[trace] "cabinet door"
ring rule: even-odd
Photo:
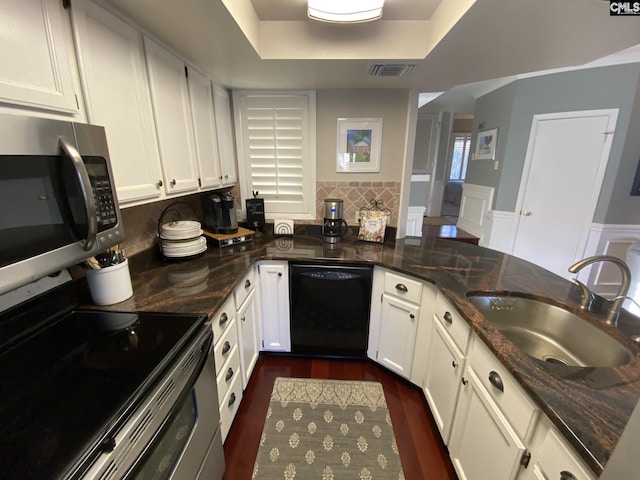
[[[214,84],[213,87],[215,116],[218,139],[219,152],[221,167],[221,181],[224,186],[235,184],[237,180],[236,173],[236,162],[235,155],[229,94],[226,90]]]
[[[483,386],[471,366],[467,366],[464,373],[449,444],[450,456],[459,478],[466,480],[482,480],[491,479],[510,480],[515,478],[518,473],[521,458],[526,448]]]
[[[188,80],[190,100],[194,128],[195,144],[199,169],[200,183],[201,188],[215,188],[221,186],[220,173],[220,165],[213,102],[211,81],[194,69],[188,68]]]
[[[419,306],[383,294],[381,319],[379,340],[376,358],[379,363],[407,379],[411,372],[412,362],[419,311]]]
[[[121,203],[158,198],[161,194],[162,176],[142,42],[142,37],[135,29],[105,9],[90,1],[76,1],[73,6],[73,16],[78,56],[81,67],[81,79],[85,95],[89,122],[105,126],[118,197]]]
[[[58,111],[76,113],[79,109],[76,100],[66,47],[64,14],[60,0],[23,0],[19,1],[3,0],[1,4],[0,30],[3,46],[0,50],[0,101],[15,104],[52,109]]]
[[[427,363],[428,367],[424,388],[425,395],[434,418],[442,436],[444,443],[448,444],[449,436],[454,416],[460,385],[460,381],[464,367],[464,356],[446,332],[438,320],[434,319]]]
[[[259,322],[257,305],[255,299],[255,290],[252,290],[243,303],[237,313],[236,320],[238,327],[238,331],[240,350],[240,356],[242,375],[243,389],[246,387],[258,357],[259,351],[259,340],[260,336],[259,329]]]
[[[272,351],[291,352],[289,301],[289,289],[288,266],[287,262],[265,262],[258,265],[260,287],[259,292],[261,306],[262,342],[263,350]]]
[[[164,177],[165,190],[169,194],[193,191],[198,189],[196,156],[194,142],[193,128],[185,65],[180,59],[146,37],[144,43],[151,90],[152,102]]]

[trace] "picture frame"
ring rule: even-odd
[[[379,118],[338,118],[337,125],[336,172],[343,173],[380,172],[380,161],[383,119]]]
[[[478,132],[475,153],[475,160],[481,160],[485,159],[494,161],[495,157],[498,135],[498,128],[491,129]]]

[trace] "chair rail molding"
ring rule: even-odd
[[[489,238],[491,234],[490,227],[487,221],[487,213],[491,208],[493,200],[494,188],[481,185],[470,184],[464,183],[457,227],[479,238],[479,245],[486,246],[485,237]]]

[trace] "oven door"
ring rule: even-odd
[[[153,441],[137,466],[126,479],[143,480],[195,479],[218,480],[222,478],[225,465],[219,426],[220,418],[217,406],[217,390],[213,357],[211,352],[195,384],[177,403],[173,411],[169,416],[166,423]]]

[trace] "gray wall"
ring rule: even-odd
[[[593,220],[599,223],[640,224],[640,197],[633,197],[629,195],[640,156],[640,63],[630,64],[561,73],[519,80],[478,99],[475,112],[473,145],[481,123],[485,123],[483,129],[499,127],[496,160],[501,161],[498,171],[493,169],[493,161],[481,160],[470,162],[466,182],[495,187],[494,209],[514,212],[517,199],[533,116],[542,113],[614,108],[619,109],[616,131],[601,193]]]

